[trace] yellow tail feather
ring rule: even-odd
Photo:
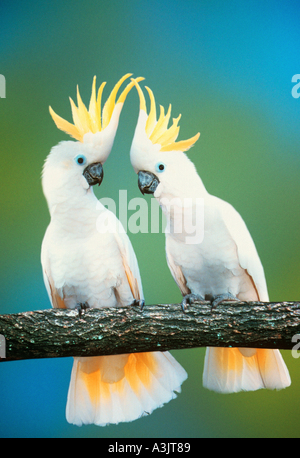
[[[290,385],[291,381],[288,371],[279,350],[263,349],[256,349],[256,351],[250,352],[248,357],[242,354],[243,349],[233,348],[207,348],[205,359],[203,377],[203,383],[204,387],[217,392],[224,393],[231,393],[241,391],[254,391],[262,388],[273,389],[281,389]]]
[[[78,425],[93,423],[100,426],[112,423],[116,424],[122,421],[131,421],[151,412],[177,396],[174,391],[179,392],[181,385],[188,375],[177,361],[167,352],[153,352],[151,353],[138,353],[127,355],[107,356],[88,358],[74,358],[74,362],[68,396],[66,412],[67,420],[71,423]]]

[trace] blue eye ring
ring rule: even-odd
[[[166,165],[162,162],[160,162],[155,165],[155,170],[159,173],[165,172],[163,171],[166,169]]]
[[[77,164],[82,166],[83,165],[86,163],[86,157],[84,155],[80,154],[78,155],[74,158],[74,159]]]

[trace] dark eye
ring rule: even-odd
[[[158,173],[162,173],[165,170],[166,166],[164,163],[160,162],[159,164],[158,162],[155,166],[155,168]]]
[[[86,162],[86,157],[84,155],[80,154],[81,155],[77,155],[74,160],[75,160],[76,163],[80,165],[84,165]]]

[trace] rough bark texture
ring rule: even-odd
[[[89,309],[79,318],[77,311],[57,309],[34,311],[9,315],[0,315],[0,361],[71,356],[95,356],[150,351],[160,351],[208,346],[292,349],[295,344],[291,338],[296,334],[300,334],[300,302],[266,303],[257,302],[223,303],[213,310],[208,302],[199,302],[189,307],[186,313],[182,312],[180,304],[146,305],[142,312],[136,307],[101,309]],[[6,347],[6,358],[3,358],[4,346]]]

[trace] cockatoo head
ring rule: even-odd
[[[132,74],[126,74],[116,84],[106,102],[101,113],[101,100],[105,82],[101,84],[96,97],[96,76],[93,80],[91,97],[88,110],[83,103],[77,86],[77,107],[70,97],[74,125],[59,116],[49,107],[50,113],[57,127],[71,136],[76,141],[63,141],[53,148],[47,158],[44,165],[42,182],[44,193],[50,207],[66,199],[71,195],[89,190],[95,184],[101,184],[103,177],[103,165],[111,151],[118,125],[120,113],[128,93],[134,85],[133,81],[128,84],[116,101],[117,92],[122,84]],[[139,82],[144,78],[138,78]]]
[[[133,168],[138,175],[138,185],[142,193],[153,194],[156,198],[165,197],[187,196],[191,197],[195,190],[195,181],[200,180],[195,170],[194,165],[184,153],[187,150],[198,140],[200,133],[187,140],[176,142],[179,131],[178,123],[180,119],[181,115],[174,119],[172,126],[168,128],[168,125],[171,113],[171,104],[165,116],[164,107],[160,106],[160,115],[158,121],[156,119],[156,112],[155,99],[152,91],[146,87],[150,97],[150,108],[149,115],[147,114],[145,98],[143,92],[138,84],[137,80],[133,80],[139,93],[140,103],[140,110],[137,124],[130,152],[130,157]]]

